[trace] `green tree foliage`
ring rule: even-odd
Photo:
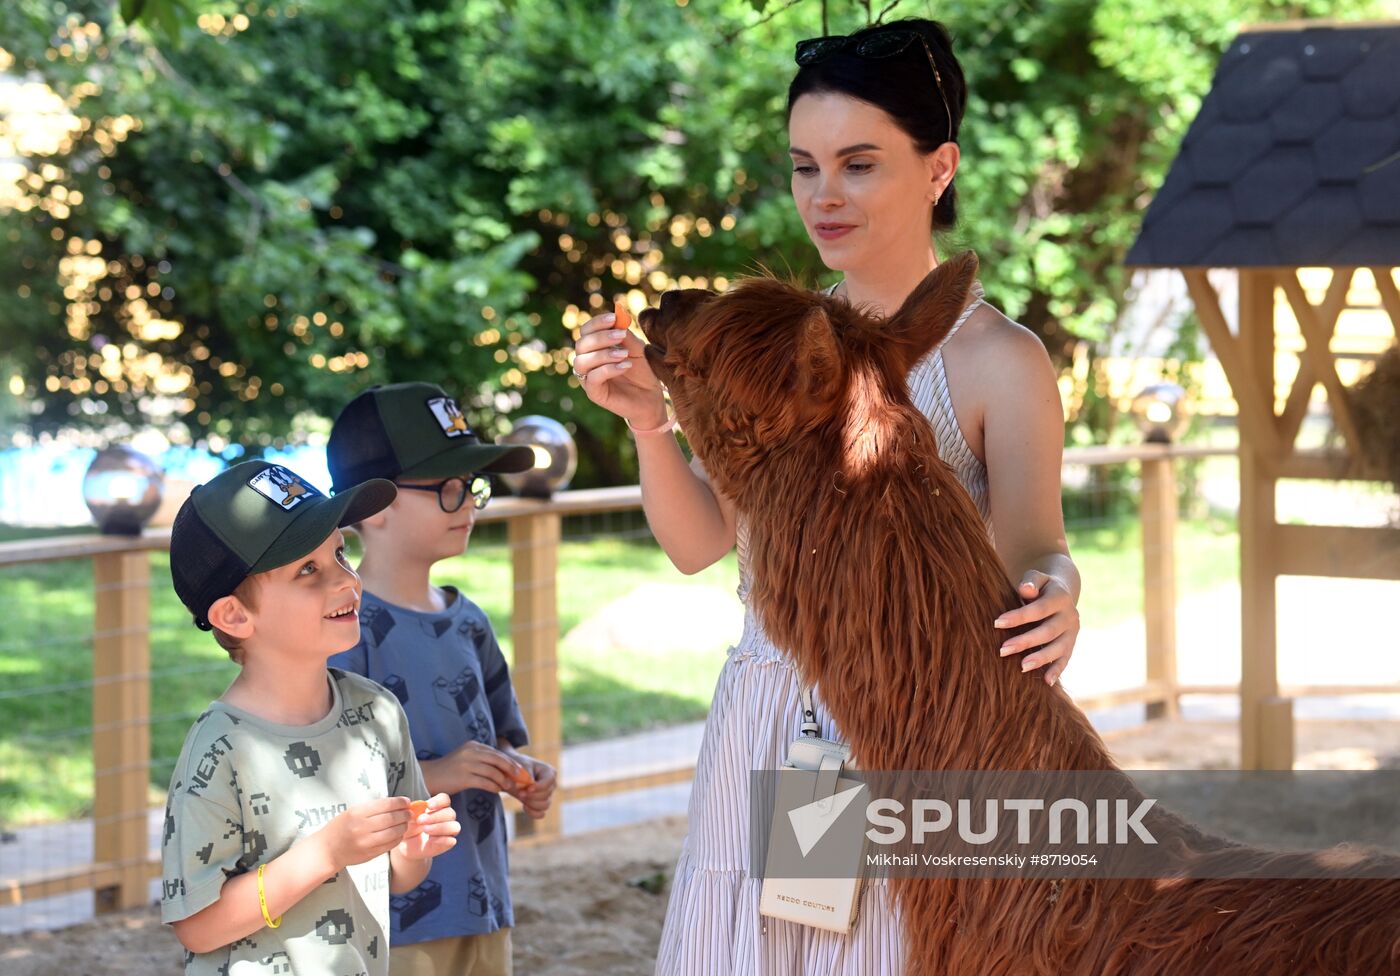
[[[0,12],[0,64],[12,78],[45,82],[64,100],[72,129],[28,167],[0,221],[0,337],[40,429],[91,419],[166,417],[179,438],[260,448],[324,423],[353,392],[371,383],[426,378],[463,394],[489,429],[497,416],[528,410],[572,419],[584,457],[580,483],[617,482],[635,473],[621,424],[587,403],[567,370],[570,329],[626,292],[636,304],[678,284],[716,285],[762,266],[815,281],[822,269],[789,202],[783,106],[793,41],[821,30],[847,31],[880,12],[865,3],[637,0],[124,0],[122,12],[103,0],[8,0]],[[908,0],[889,15],[934,15],[951,25],[972,86],[959,181],[964,223],[947,245],[977,247],[990,293],[1062,357],[1076,337],[1100,338],[1113,328],[1126,289],[1119,263],[1208,82],[1218,55],[1242,21],[1321,13],[1319,0],[1284,6],[1265,0],[1184,1],[1168,8],[1147,0],[954,0],[937,6]]]

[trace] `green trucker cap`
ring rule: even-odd
[[[534,451],[525,445],[495,445],[483,442],[469,426],[457,401],[435,384],[412,382],[372,387],[351,400],[336,417],[327,446],[328,465],[335,494],[371,478],[444,478],[471,473],[508,473],[529,470],[534,464]]]
[[[236,464],[194,490],[181,507],[173,523],[170,546],[172,579],[178,596],[194,616],[197,627],[208,630],[207,611],[215,601],[231,593],[247,577],[299,560],[320,546],[334,529],[361,521],[390,505],[398,491],[391,482],[375,478],[329,498],[285,466],[257,460]]]

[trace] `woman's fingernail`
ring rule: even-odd
[[[616,363],[618,369],[624,370],[632,368],[632,363],[628,361]]]
[[[1032,659],[1027,658],[1023,662],[1022,667],[1023,673],[1033,669],[1036,665],[1036,662]]]
[[[1003,657],[1013,652],[1015,648],[1008,644],[1004,645],[1000,648],[1000,653]]]
[[[619,330],[615,330],[609,333],[608,338],[615,340],[622,340],[627,334],[626,332]]]
[[[619,348],[614,348],[609,350],[609,355],[614,358],[621,358],[627,356],[626,350]]]
[[[1003,628],[1007,626],[1006,617],[998,617],[994,622],[994,627],[999,628]]]

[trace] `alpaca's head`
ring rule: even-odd
[[[645,310],[638,320],[649,341],[646,359],[668,389],[687,437],[719,487],[735,500],[758,464],[774,453],[794,446],[803,436],[826,429],[827,421],[842,420],[850,405],[850,385],[873,371],[902,380],[912,366],[944,337],[965,305],[977,266],[976,257],[970,251],[941,264],[920,284],[895,315],[886,320],[875,319],[845,302],[768,278],[748,279],[722,295],[696,289],[663,294],[659,308]]]

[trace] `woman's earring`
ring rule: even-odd
[[[933,206],[936,207],[941,199],[941,194],[935,193],[933,200]]]

